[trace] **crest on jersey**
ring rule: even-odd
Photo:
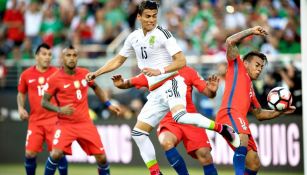
[[[87,81],[84,79],[83,80],[82,78],[81,83],[85,88],[87,85]]]
[[[155,42],[156,38],[155,36],[151,36],[149,40],[149,43],[150,47],[154,47],[153,46]]]
[[[40,84],[44,84],[45,82],[45,78],[43,77],[39,77],[38,80],[39,85]]]
[[[78,89],[79,87],[80,89],[80,83],[77,79],[77,81],[74,81],[74,87]]]

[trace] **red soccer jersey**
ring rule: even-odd
[[[223,97],[221,106],[219,112],[226,112],[226,110],[230,110],[229,112],[233,111],[241,114],[244,116],[246,116],[250,108],[257,108],[261,107],[255,95],[252,82],[247,72],[243,62],[240,58],[239,56],[234,60],[229,60],[228,58],[228,69],[226,74],[225,85],[225,89]]]
[[[30,115],[29,122],[35,122],[38,124],[46,124],[55,123],[57,119],[56,114],[55,112],[51,112],[45,109],[41,106],[41,101],[43,94],[46,89],[45,83],[50,76],[55,73],[58,69],[54,67],[49,67],[47,71],[43,72],[44,73],[40,72],[36,69],[36,66],[32,66],[24,71],[21,75],[19,81],[18,87],[18,91],[24,94],[28,93],[28,97],[30,106]]]
[[[71,123],[84,122],[91,121],[89,114],[88,99],[88,87],[93,85],[94,81],[88,83],[85,79],[86,74],[90,72],[86,69],[77,67],[75,70],[75,74],[72,75],[66,74],[63,68],[53,75],[48,81],[48,90],[45,92],[56,97],[56,102],[58,106],[65,106],[72,103],[72,107],[76,109],[72,115],[58,115],[60,123]]]
[[[186,108],[188,113],[193,113],[197,112],[196,108],[193,103],[192,98],[192,94],[193,86],[196,87],[199,92],[203,92],[206,86],[206,82],[201,78],[197,71],[190,67],[187,66],[179,70],[179,75],[184,78],[184,81],[187,86],[186,99],[187,104]],[[144,74],[141,74],[131,79],[131,84],[135,86],[136,88],[147,87],[148,89],[148,83],[146,78]],[[162,120],[160,123],[161,124],[172,122],[177,123],[173,120],[172,115],[170,111]]]

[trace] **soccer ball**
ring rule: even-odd
[[[289,108],[289,107],[292,103],[292,97],[291,93],[287,88],[281,87],[274,87],[269,93],[267,97],[268,106],[272,109],[275,110],[280,111]]]

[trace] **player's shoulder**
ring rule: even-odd
[[[143,29],[140,28],[136,29],[129,34],[127,38],[127,39],[131,39],[139,36],[142,35],[142,30]]]
[[[22,77],[33,74],[35,71],[35,66],[32,66],[24,70],[21,74],[21,76],[24,76]]]
[[[161,39],[168,39],[172,37],[172,35],[170,31],[169,31],[165,28],[158,25],[155,30],[155,31]]]
[[[81,75],[86,74],[90,72],[87,68],[81,67],[76,67],[76,70],[77,74],[83,74]]]

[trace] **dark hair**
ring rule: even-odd
[[[50,48],[51,47],[47,44],[45,43],[41,43],[43,44],[40,44],[37,48],[35,52],[35,54],[36,56],[39,52],[41,48],[44,48],[49,50]]]
[[[252,51],[248,53],[243,57],[243,61],[250,61],[253,56],[256,56],[260,58],[266,63],[267,63],[267,58],[263,53],[256,51]]]
[[[147,0],[143,1],[139,4],[138,9],[138,14],[139,14],[141,15],[145,9],[156,10],[158,10],[159,6],[159,5],[156,1],[152,0]]]

